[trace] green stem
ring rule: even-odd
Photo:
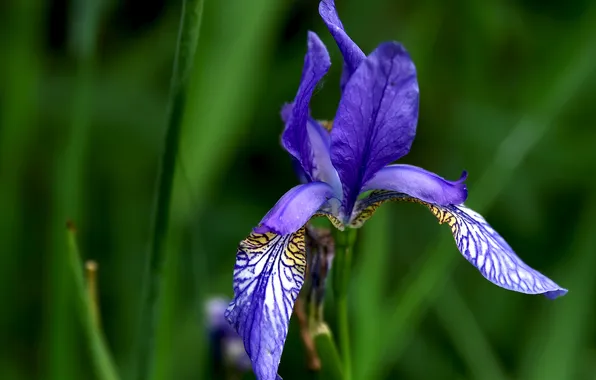
[[[340,347],[342,355],[343,371],[345,380],[351,380],[351,353],[349,337],[349,323],[347,302],[347,298],[346,296],[337,299],[337,312],[339,335]]]
[[[70,224],[67,231],[68,247],[68,260],[75,284],[76,298],[76,302],[87,338],[97,377],[100,380],[118,380],[119,378],[114,364],[103,335],[98,326],[96,317],[94,314],[94,306],[90,298],[84,278],[83,273],[83,265],[81,261],[76,240],[75,228]]]
[[[137,378],[141,380],[146,380],[153,369],[154,346],[157,316],[160,314],[158,308],[161,289],[162,275],[167,254],[166,245],[172,191],[184,109],[186,101],[187,86],[194,60],[200,28],[203,5],[203,0],[185,0],[183,4],[171,84],[171,89],[168,119],[163,152],[161,159],[155,199],[151,241],[148,253],[146,270],[143,287],[143,300],[138,347]]]
[[[322,366],[317,378],[323,380],[343,380],[344,378],[342,367],[342,363],[332,336],[327,325],[322,322],[318,322],[314,328],[312,333],[317,353],[321,361]]]
[[[348,229],[345,231],[337,231],[335,238],[335,257],[333,281],[333,288],[335,296],[337,319],[339,334],[338,334],[343,366],[343,378],[346,380],[351,380],[351,356],[349,326],[348,301],[348,292],[352,260],[353,248],[357,234],[355,229]]]
[[[92,120],[91,115],[93,98],[92,94],[95,70],[95,55],[101,15],[104,8],[102,2],[97,0],[72,1],[69,36],[69,51],[76,60],[76,73],[71,101],[69,102],[71,118],[68,125],[64,130],[64,140],[62,145],[55,147],[53,166],[52,200],[53,204],[51,229],[53,253],[50,257],[49,276],[52,296],[48,306],[49,312],[48,325],[51,332],[48,349],[50,361],[48,377],[62,379],[78,377],[76,337],[71,326],[74,317],[70,311],[76,295],[69,284],[68,263],[74,259],[66,254],[65,249],[71,243],[64,234],[64,223],[69,219],[79,219],[83,202],[82,180],[86,154],[88,147],[88,137]],[[96,358],[98,338],[88,331],[90,347],[93,359],[97,362]],[[100,378],[104,379],[113,379],[113,372]],[[85,316],[82,321],[86,323]]]

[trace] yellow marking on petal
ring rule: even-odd
[[[306,260],[305,237],[305,227],[302,228],[290,235],[281,236],[271,232],[259,233],[252,232],[247,238],[240,242],[239,250],[243,252],[250,258],[264,254],[269,254],[267,253],[278,244],[283,244],[280,260],[285,266],[289,268],[292,273],[303,281],[305,275],[307,262]]]
[[[289,242],[285,248],[284,253],[282,259],[285,265],[291,267],[292,271],[296,274],[304,275],[305,270],[306,266],[305,245],[305,228],[303,227],[292,235]]]
[[[337,218],[330,213],[329,213],[321,211],[313,215],[313,217],[325,217],[331,222],[334,227],[341,231],[345,230],[345,225]]]
[[[249,246],[249,249],[258,249],[262,248],[268,244],[276,235],[270,232],[263,234],[251,233],[245,240],[240,243],[244,246]]]
[[[452,233],[457,233],[458,229],[457,220],[456,216],[448,210],[436,205],[423,201],[419,199],[407,196],[403,194],[398,195],[390,191],[373,191],[368,198],[378,198],[379,200],[370,204],[363,209],[359,211],[357,215],[353,218],[350,224],[350,227],[355,228],[361,227],[374,213],[381,204],[390,201],[398,201],[415,203],[420,204],[428,208],[437,219],[440,225],[445,223],[450,226]],[[362,201],[366,201],[365,197]]]

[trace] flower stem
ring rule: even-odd
[[[351,356],[349,326],[348,303],[348,292],[351,268],[353,249],[357,234],[355,229],[348,229],[345,231],[337,231],[335,238],[335,252],[333,282],[333,288],[335,296],[338,330],[339,344],[342,357],[343,369],[343,378],[346,380],[351,380]]]
[[[167,251],[166,247],[172,190],[182,124],[184,107],[186,102],[187,86],[194,60],[200,28],[203,5],[203,0],[184,0],[183,4],[171,83],[171,90],[168,119],[163,152],[160,164],[158,180],[155,199],[151,241],[148,253],[146,271],[144,280],[140,332],[138,339],[137,378],[141,380],[147,380],[152,371],[155,341],[156,321],[160,313],[158,309],[162,278]]]
[[[337,309],[339,332],[340,350],[341,348],[343,368],[344,380],[351,380],[351,356],[349,336],[349,323],[347,301],[347,297],[343,297],[337,299]]]

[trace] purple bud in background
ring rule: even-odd
[[[206,322],[209,335],[209,341],[214,361],[215,367],[228,367],[234,371],[243,372],[251,370],[251,362],[244,348],[242,339],[223,316],[230,301],[228,298],[219,296],[210,298],[205,303]]]

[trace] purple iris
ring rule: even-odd
[[[337,14],[333,0],[322,0],[318,10],[344,57],[344,70],[341,80],[342,95],[330,132],[309,115],[309,105],[313,92],[330,67],[330,58],[324,45],[315,33],[308,33],[308,48],[299,87],[294,101],[281,110],[285,128],[282,137],[282,145],[299,163],[304,172],[305,183],[290,189],[267,214],[249,237],[240,243],[234,273],[234,299],[227,310],[226,317],[242,337],[255,373],[260,380],[276,379],[293,305],[303,283],[306,266],[304,236],[304,226],[312,216],[327,216],[338,229],[359,228],[384,201],[408,201],[423,204],[436,216],[440,223],[449,225],[461,254],[490,281],[503,288],[529,294],[543,294],[552,299],[568,292],[525,264],[481,216],[463,205],[467,197],[464,172],[459,180],[451,181],[412,165],[389,165],[408,153],[414,139],[418,117],[419,93],[415,65],[402,45],[395,42],[381,43],[368,57],[347,35]]]

